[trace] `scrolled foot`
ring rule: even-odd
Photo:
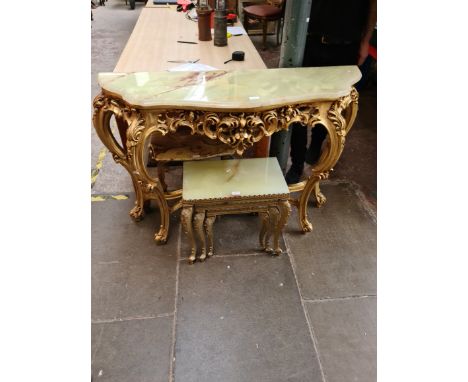
[[[168,233],[167,230],[163,229],[159,229],[161,230],[155,234],[155,240],[158,245],[166,244],[167,240]]]
[[[283,251],[282,250],[281,248],[277,248],[276,250],[272,251],[272,255],[277,256],[281,255]]]
[[[308,221],[306,220],[301,222],[301,226],[303,233],[310,232],[312,232],[313,228],[312,224]]]
[[[141,221],[142,220],[144,216],[144,212],[143,208],[140,207],[142,206],[136,206],[130,210],[129,214],[134,221],[137,222]]]
[[[196,252],[192,250],[192,251],[188,259],[188,263],[190,264],[194,264],[196,260]]]
[[[207,254],[207,257],[212,257],[214,255],[214,251],[213,247],[209,247]]]
[[[316,206],[319,208],[325,204],[327,200],[327,199],[323,193],[319,192],[315,195],[316,199]]]
[[[327,200],[325,196],[321,191],[319,182],[318,182],[316,183],[315,183],[313,191],[315,198],[317,208],[319,208],[326,203]],[[328,178],[328,174],[327,174],[323,176],[324,179]]]
[[[202,249],[202,251],[198,259],[198,260],[202,262],[205,261],[206,257],[207,257],[206,250],[204,249]]]

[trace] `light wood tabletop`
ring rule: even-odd
[[[253,69],[267,69],[265,64],[258,53],[248,35],[228,37],[228,45],[224,47],[215,47],[213,41],[198,41],[198,27],[196,22],[189,20],[184,12],[177,12],[175,6],[156,7],[148,6],[142,9],[140,16],[121,56],[114,70],[116,72],[157,71],[166,70],[180,65],[180,63],[169,63],[168,60],[196,60],[200,63],[224,70]],[[245,61],[232,61],[226,64],[223,63],[232,57],[232,52],[239,50],[245,51]],[[177,40],[197,42],[197,44],[178,43]],[[239,21],[235,26],[243,27]]]
[[[214,41],[198,41],[198,23],[188,19],[185,12],[177,12],[175,5],[165,6],[153,6],[152,1],[149,0],[146,7],[142,9],[140,16],[113,72],[122,73],[152,71],[164,71],[178,66],[183,63],[170,63],[171,60],[199,60],[198,63],[208,65],[215,68],[229,71],[243,69],[263,69],[267,68],[248,35],[234,36],[228,38],[228,45],[224,47],[214,46]],[[265,137],[254,145],[254,157],[266,157],[269,153],[269,137]],[[234,51],[245,51],[245,61],[231,61],[225,64],[223,63],[230,59]],[[177,40],[197,42],[197,44],[178,43]],[[234,25],[243,28],[239,21]]]

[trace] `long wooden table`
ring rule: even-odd
[[[154,6],[151,0],[149,0],[146,7],[142,9],[140,16],[113,72],[125,73],[146,71],[150,72],[166,70],[176,67],[180,63],[169,63],[168,60],[195,60],[200,59],[199,63],[211,66],[222,70],[257,69],[266,69],[266,66],[248,35],[234,36],[228,39],[228,45],[224,47],[215,47],[213,41],[198,41],[198,26],[196,22],[189,20],[184,12],[176,12],[176,5],[164,6]],[[268,157],[269,143],[269,137],[266,137],[254,146],[254,156],[259,157]],[[226,64],[223,63],[232,57],[232,52],[241,50],[245,52],[245,61],[232,61]],[[196,44],[177,43],[177,40],[198,42]],[[238,22],[234,25],[242,28],[242,23]]]

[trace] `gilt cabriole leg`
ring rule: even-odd
[[[193,206],[184,206],[181,212],[181,222],[185,233],[188,237],[190,242],[191,248],[191,252],[189,256],[189,263],[195,262],[196,256],[196,242],[194,237],[192,224]]]
[[[279,240],[280,232],[278,229],[280,221],[280,210],[276,206],[274,207],[269,207],[269,217],[270,231],[272,232],[273,236],[273,248],[269,248],[271,249],[267,252],[270,252],[274,254],[280,254],[281,250],[279,246]]]
[[[170,219],[169,215],[170,211],[166,200],[162,191],[158,189],[155,194],[160,214],[160,222],[161,220],[159,231],[155,235],[155,241],[159,244],[166,244],[169,231],[169,225]]]
[[[265,250],[268,254],[273,252],[273,248],[270,244],[270,239],[274,231],[275,220],[274,220],[276,215],[275,214],[276,208],[268,208],[267,219],[267,228],[265,236],[265,242],[264,240],[265,246]]]
[[[145,202],[142,190],[141,189],[138,185],[138,181],[134,180],[133,185],[134,183],[135,197],[134,207],[130,210],[129,214],[132,219],[136,222],[138,222],[142,220],[144,216],[145,208]],[[133,179],[135,177],[131,176],[133,182]]]
[[[103,143],[111,152],[116,163],[121,164],[128,172],[132,181],[136,198],[135,205],[130,212],[130,216],[136,221],[142,220],[146,203],[152,199],[156,200],[160,211],[161,227],[154,237],[158,244],[166,243],[169,229],[169,208],[159,181],[151,178],[147,172],[144,160],[145,144],[149,138],[158,128],[157,126],[149,126],[145,124],[145,116],[137,108],[132,108],[111,96],[101,93],[94,100],[93,104],[94,108],[93,121],[96,132]],[[110,119],[114,115],[116,119],[122,144],[114,136],[110,127]],[[126,129],[126,137],[124,135]]]
[[[142,192],[144,201],[152,199],[156,200],[159,209],[160,217],[160,226],[158,231],[155,235],[155,241],[159,244],[165,244],[168,236],[170,223],[169,216],[170,209],[165,196],[163,188],[160,181],[151,177],[147,170],[146,164],[147,154],[147,143],[151,141],[151,136],[157,131],[157,127],[145,122],[145,116],[135,111],[131,119],[127,133],[127,145],[128,157],[136,175],[138,176],[138,190]]]
[[[207,256],[210,257],[214,255],[213,234],[213,225],[215,221],[216,217],[217,216],[207,216],[205,220],[205,228],[206,234],[208,241],[208,247]]]
[[[282,201],[280,202],[279,203],[279,212],[280,214],[278,222],[276,226],[276,232],[275,232],[277,236],[276,238],[274,251],[276,255],[282,254],[282,250],[279,246],[279,237],[283,231],[284,228],[287,223],[289,216],[291,212],[291,207],[289,201]]]
[[[318,205],[322,204],[326,200],[324,196],[320,191],[319,182],[328,178],[329,174],[333,167],[339,159],[344,148],[346,136],[353,124],[357,113],[358,105],[358,92],[352,87],[350,94],[332,102],[324,102],[319,105],[319,114],[318,119],[314,121],[314,125],[318,123],[322,124],[326,129],[328,133],[328,144],[325,151],[321,156],[318,163],[313,168],[299,199],[299,214],[300,224],[303,232],[307,232],[312,231],[312,225],[309,221],[307,215],[307,208],[310,195],[314,190]]]
[[[262,224],[259,236],[259,241],[261,249],[266,251],[268,246],[268,236],[267,236],[269,228],[269,216],[267,212],[260,212],[259,215]]]
[[[94,107],[93,122],[96,132],[102,142],[111,153],[115,162],[122,165],[126,169],[130,176],[135,192],[135,205],[131,210],[129,214],[136,221],[142,220],[144,213],[144,196],[137,177],[134,171],[133,165],[129,159],[126,145],[127,139],[125,134],[130,122],[131,116],[125,115],[120,107],[109,98],[102,94],[95,97],[93,104]],[[113,134],[111,128],[110,123],[112,115],[114,116],[118,127],[121,143],[116,138]]]
[[[320,188],[320,184],[318,181],[315,186],[314,191],[316,202],[317,207],[319,208],[325,204],[327,199],[326,199],[325,195],[321,192]]]
[[[320,186],[320,182],[317,182],[314,188],[313,192],[315,199],[317,209],[321,207],[326,203],[326,199],[327,200],[325,196],[321,191]],[[328,136],[328,134],[322,145],[321,153],[320,157],[325,157],[327,156],[330,149],[330,140]]]
[[[194,217],[194,221],[193,223],[196,235],[201,243],[201,250],[199,258],[200,261],[204,261],[206,258],[206,246],[205,233],[203,228],[203,224],[205,219],[205,211],[201,211],[203,212],[199,212],[195,213]]]

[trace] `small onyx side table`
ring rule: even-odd
[[[182,224],[191,244],[190,264],[196,260],[197,250],[196,235],[201,245],[199,258],[200,262],[213,255],[213,226],[216,216],[228,214],[243,214],[257,212],[263,221],[259,239],[261,247],[266,251],[279,255],[282,251],[279,245],[279,237],[287,221],[291,210],[289,202],[289,191],[276,158],[255,158],[249,159],[221,160],[184,162],[183,177],[182,210],[181,216]],[[271,234],[273,238],[273,249],[268,244]],[[208,251],[206,247],[205,234],[208,240]]]

